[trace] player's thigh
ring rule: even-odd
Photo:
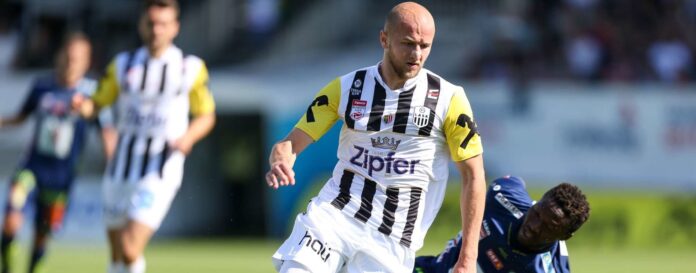
[[[19,230],[23,222],[24,216],[23,218],[24,213],[28,211],[29,207],[36,207],[37,195],[37,182],[34,173],[29,169],[23,169],[16,172],[12,177],[8,186],[7,197],[4,209],[3,232],[13,234]]]
[[[27,204],[33,201],[35,201],[37,188],[37,183],[38,183],[33,171],[29,169],[21,169],[14,174],[11,179],[9,184],[7,200],[6,201],[6,211],[15,211],[22,212],[27,208]]]
[[[415,255],[414,251],[402,245],[397,241],[388,236],[381,233],[373,229],[372,231],[362,239],[362,243],[360,249],[356,251],[347,263],[342,272],[348,273],[387,272],[394,273],[407,272],[411,272],[414,265]]]
[[[107,230],[122,230],[127,223],[128,217],[128,213],[129,201],[132,194],[132,186],[127,183],[112,180],[109,176],[103,180],[102,189],[103,213],[103,217]]]
[[[142,252],[142,251],[149,241],[154,233],[154,231],[151,227],[147,225],[134,220],[128,222],[125,228],[121,233],[122,243],[122,247],[131,251]]]

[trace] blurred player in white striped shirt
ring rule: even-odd
[[[184,159],[194,144],[210,132],[215,123],[214,102],[207,86],[208,72],[204,62],[195,56],[185,54],[172,43],[179,30],[179,10],[177,0],[147,0],[138,26],[145,46],[132,51],[118,54],[110,64],[97,92],[91,99],[76,97],[72,103],[86,116],[92,116],[96,109],[114,104],[119,117],[117,123],[119,138],[114,157],[104,175],[104,194],[105,218],[111,250],[110,273],[145,273],[144,250],[149,240],[162,222],[182,182]],[[189,121],[189,114],[194,118]]]

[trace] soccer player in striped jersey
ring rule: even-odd
[[[28,96],[21,109],[16,115],[8,117],[0,117],[0,127],[18,125],[26,121],[32,115],[37,118],[28,152],[11,181],[5,210],[0,247],[1,273],[12,272],[12,263],[14,239],[23,222],[25,209],[32,205],[35,209],[36,213],[34,220],[34,242],[28,272],[36,272],[40,270],[47,243],[51,234],[62,226],[69,196],[69,191],[74,181],[77,162],[87,136],[88,122],[72,111],[70,107],[72,96],[77,93],[93,93],[97,85],[96,81],[85,77],[90,65],[91,45],[87,37],[80,33],[73,33],[67,38],[56,59],[56,71],[52,75],[38,78],[34,83]]]
[[[147,0],[140,18],[139,31],[145,46],[132,51],[118,54],[110,64],[97,92],[92,98],[75,97],[73,106],[79,109],[86,116],[92,115],[95,109],[116,103],[118,116],[117,125],[119,137],[114,157],[105,172],[104,189],[105,218],[111,253],[110,273],[145,273],[144,250],[150,238],[159,227],[169,208],[181,184],[185,157],[195,143],[209,133],[215,123],[214,102],[207,86],[208,72],[204,62],[197,57],[184,53],[172,43],[179,30],[179,10],[177,0]]]
[[[527,193],[524,181],[518,177],[505,176],[496,180],[490,185],[486,198],[486,204],[478,246],[478,272],[485,273],[501,272],[532,273],[569,273],[568,251],[564,242],[588,220],[590,208],[585,196],[576,186],[563,182],[545,193],[540,201],[534,203]],[[461,242],[461,233],[456,238],[448,242],[446,249],[437,256],[425,256],[417,258],[413,273],[449,273],[460,254]]]
[[[273,256],[274,265],[279,272],[410,272],[414,266],[415,251],[422,246],[423,239],[441,205],[447,183],[449,157],[454,161],[462,176],[461,204],[464,251],[458,260],[456,272],[476,272],[477,241],[482,218],[485,193],[482,146],[464,90],[423,67],[431,48],[435,32],[434,19],[424,6],[406,1],[394,7],[388,15],[379,39],[384,50],[383,60],[376,65],[356,70],[333,80],[318,93],[301,119],[287,137],[274,145],[269,159],[270,169],[266,176],[267,184],[275,189],[295,183],[292,167],[298,153],[317,140],[340,119],[344,122],[339,139],[338,160],[332,176],[308,206],[306,212],[297,216],[293,231]]]

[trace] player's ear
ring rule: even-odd
[[[379,36],[380,34],[380,42],[383,49],[387,49],[388,47],[388,36],[386,30],[381,30]]]

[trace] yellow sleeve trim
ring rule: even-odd
[[[473,112],[463,90],[459,89],[454,94],[449,106],[444,122],[444,127],[445,135],[450,152],[453,161],[462,161],[483,153],[482,143],[477,128],[476,124],[473,118]]]
[[[335,123],[339,117],[338,114],[338,106],[340,99],[341,89],[340,78],[336,78],[327,85],[317,94],[305,113],[295,126],[297,128],[308,134],[315,142],[322,137]]]
[[[215,105],[213,97],[208,87],[208,82],[209,78],[208,71],[206,66],[203,62],[202,65],[189,93],[190,109],[190,113],[195,116],[213,113],[215,110]]]
[[[105,107],[113,104],[116,100],[119,94],[119,85],[117,80],[116,71],[116,58],[107,66],[106,73],[99,82],[98,89],[92,97],[92,99],[97,106],[101,107]]]

